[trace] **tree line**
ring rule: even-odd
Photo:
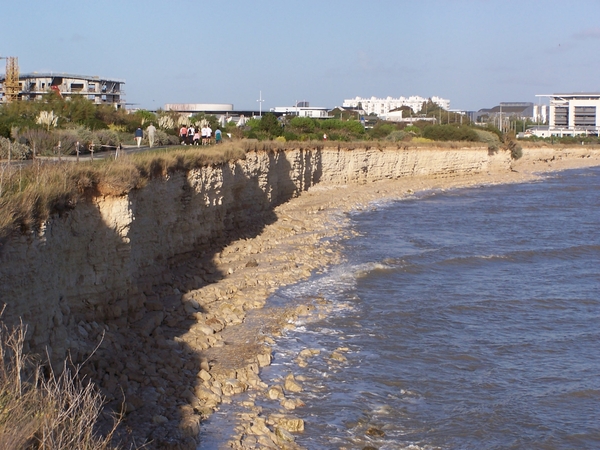
[[[10,150],[13,159],[27,159],[37,155],[73,154],[77,151],[86,152],[133,142],[133,133],[139,127],[144,129],[152,123],[157,129],[155,140],[157,145],[179,145],[178,131],[181,126],[197,126],[207,122],[214,131],[220,127],[226,138],[289,141],[372,141],[376,140],[407,141],[417,139],[431,141],[461,141],[486,142],[492,147],[498,148],[503,140],[503,134],[491,125],[484,127],[472,125],[466,116],[445,110],[431,101],[424,102],[420,111],[416,114],[410,107],[402,107],[404,117],[412,117],[411,123],[383,121],[375,115],[360,116],[358,112],[335,108],[328,118],[301,117],[293,115],[279,116],[269,112],[241,123],[230,121],[221,126],[216,116],[202,113],[188,115],[170,111],[157,111],[139,110],[132,112],[106,104],[96,104],[84,97],[65,99],[53,92],[46,95],[42,100],[14,102],[0,105],[0,159],[6,159]]]

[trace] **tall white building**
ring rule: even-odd
[[[343,107],[352,108],[357,108],[360,106],[368,114],[372,114],[381,115],[386,114],[393,110],[404,106],[408,106],[412,109],[414,113],[418,113],[421,109],[424,102],[431,101],[447,111],[450,107],[450,100],[435,96],[430,98],[425,98],[418,96],[411,96],[407,98],[402,96],[398,98],[386,97],[388,98],[378,98],[374,97],[368,98],[356,97],[353,99],[346,99],[343,103]]]

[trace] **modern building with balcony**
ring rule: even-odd
[[[598,135],[600,128],[600,93],[570,93],[568,94],[554,94],[550,96],[549,111],[549,130],[550,135],[572,135],[589,134]]]
[[[31,73],[29,74],[19,74],[19,89],[18,100],[36,100],[53,91],[65,99],[77,97],[83,97],[97,104],[109,104],[119,108],[124,106],[124,93],[122,86],[125,80],[104,78],[96,76],[86,76],[63,73]],[[4,96],[4,86],[5,76],[0,74],[0,102]]]
[[[323,107],[311,107],[308,101],[301,101],[303,102],[298,102],[293,106],[281,106],[269,109],[271,110],[269,111],[279,116],[284,115],[293,115],[301,117],[319,118],[320,119],[333,118],[329,114],[327,108]]]
[[[541,126],[535,126],[528,129],[522,136],[534,135],[539,137],[587,135],[591,135],[600,136],[600,93],[567,93],[563,94],[538,95],[538,97],[549,97],[548,116],[548,124]]]

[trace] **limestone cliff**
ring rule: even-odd
[[[354,149],[325,148],[272,152],[249,152],[245,159],[213,167],[206,167],[152,182],[144,189],[131,191],[127,196],[97,198],[60,217],[52,217],[38,234],[13,234],[0,248],[0,301],[7,305],[4,319],[10,322],[21,316],[29,328],[30,350],[41,352],[49,351],[54,361],[61,361],[69,348],[77,357],[79,336],[86,334],[79,324],[82,319],[88,322],[118,319],[125,325],[140,319],[135,313],[148,301],[144,293],[152,283],[160,282],[163,270],[172,259],[194,250],[215,248],[242,232],[259,233],[262,225],[275,220],[272,208],[315,185],[335,185],[351,183],[367,183],[383,179],[428,175],[447,177],[494,170],[507,170],[511,162],[506,151],[490,156],[486,148],[440,149]]]

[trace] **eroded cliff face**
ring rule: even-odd
[[[29,328],[29,350],[45,353],[47,349],[54,363],[59,363],[69,351],[77,358],[85,353],[84,342],[89,330],[82,329],[81,320],[87,323],[114,320],[126,327],[143,319],[136,313],[148,301],[147,294],[150,285],[162,282],[164,267],[192,252],[199,254],[217,250],[233,238],[260,233],[263,226],[276,220],[273,208],[317,184],[330,185],[371,182],[383,179],[431,175],[447,177],[497,170],[509,170],[510,160],[506,151],[490,156],[486,148],[412,150],[390,149],[346,149],[325,148],[275,152],[249,152],[246,159],[223,165],[199,169],[150,182],[148,186],[121,197],[105,197],[81,204],[61,217],[52,217],[37,234],[14,234],[0,248],[0,301],[7,305],[3,320],[10,322],[22,318]]]

